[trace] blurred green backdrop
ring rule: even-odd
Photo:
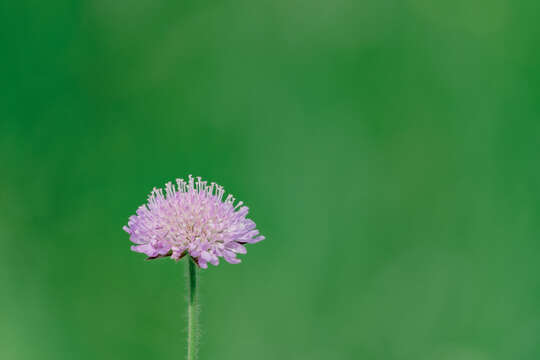
[[[242,264],[213,266],[202,274],[202,359],[436,359],[440,360],[540,359],[539,213],[540,77],[540,34],[538,1],[309,1],[305,0],[221,1],[109,0],[6,1],[1,3],[0,192],[3,209],[0,219],[0,359],[183,359],[185,320],[184,264],[170,261],[144,262],[141,254],[132,253],[122,227],[153,187],[192,173],[216,181],[246,203],[267,241],[249,247]]]

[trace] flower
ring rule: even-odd
[[[162,189],[154,188],[148,198],[148,203],[140,206],[134,215],[129,218],[128,225],[122,228],[130,235],[130,240],[135,244],[130,250],[148,255],[150,259],[161,257],[170,257],[177,260],[188,254],[192,257],[201,268],[207,268],[207,263],[219,265],[219,257],[223,257],[228,262],[234,264],[241,262],[235,254],[246,254],[245,243],[254,243],[264,240],[265,236],[260,236],[255,223],[246,217],[249,209],[241,201],[234,205],[235,199],[230,193],[223,202],[225,191],[223,187],[212,182],[209,186],[197,176],[197,183],[190,174],[188,182],[181,179],[176,180],[177,188],[170,182],[166,183],[165,196]]]

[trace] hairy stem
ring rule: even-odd
[[[198,317],[199,315],[198,292],[198,268],[194,261],[190,256],[186,260],[187,264],[188,296],[188,327],[187,350],[187,360],[197,360],[199,330],[199,321]]]

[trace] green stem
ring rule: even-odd
[[[188,281],[188,327],[187,350],[187,360],[196,360],[197,358],[198,343],[199,329],[198,330],[199,323],[198,318],[199,314],[198,293],[198,268],[194,261],[189,256],[187,259],[188,267],[187,271]]]

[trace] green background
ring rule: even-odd
[[[145,263],[143,255],[130,252],[128,237],[121,229],[152,188],[191,173],[219,183],[250,207],[250,214],[268,240],[249,247],[241,265],[222,264],[202,272],[202,339],[200,359],[402,359],[483,360],[540,358],[539,214],[540,82],[539,1],[320,1],[292,0],[252,1],[68,0],[62,1],[5,1],[0,4],[0,199],[0,359],[184,359],[185,309],[184,264],[166,260]]]

